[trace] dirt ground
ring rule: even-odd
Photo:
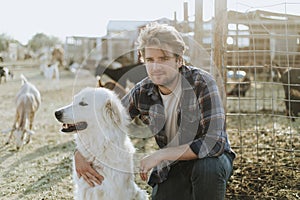
[[[22,73],[40,90],[42,98],[42,104],[36,115],[34,126],[35,134],[30,143],[17,152],[13,143],[9,145],[4,145],[7,138],[5,134],[0,134],[0,199],[6,200],[19,199],[25,200],[38,199],[73,199],[72,162],[72,157],[74,149],[73,135],[59,133],[60,125],[54,118],[54,111],[58,108],[65,105],[71,101],[73,95],[82,88],[96,85],[96,79],[86,71],[76,75],[68,71],[60,70],[60,83],[51,82],[45,79],[41,74],[38,67],[25,67],[17,66],[12,68],[14,75],[14,79],[0,85],[1,102],[0,107],[0,130],[6,130],[12,126],[15,113],[14,98],[21,85],[20,74]],[[231,137],[231,141],[237,152],[240,156],[236,159],[235,166],[235,171],[230,181],[227,190],[227,199],[298,199],[300,195],[299,156],[299,138],[296,140],[292,137],[293,144],[298,153],[288,154],[284,160],[285,154],[281,155],[278,152],[270,151],[262,156],[262,159],[258,161],[254,159],[259,153],[255,147],[251,148],[237,148],[241,146],[240,141],[244,142],[243,146],[254,141],[249,141],[247,137],[241,138],[238,132],[233,130]],[[142,183],[137,175],[136,180],[140,186],[150,192],[150,188],[143,182]],[[239,120],[231,119],[229,127],[241,122],[241,117]],[[144,149],[147,144],[139,142],[135,144],[137,148]],[[286,135],[272,134],[280,141],[283,137],[291,137]],[[284,164],[279,164],[274,169],[274,154],[277,161]],[[256,132],[248,136],[256,138]],[[267,135],[267,130],[259,133]],[[263,142],[269,143],[270,141],[259,140]]]

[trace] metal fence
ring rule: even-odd
[[[228,11],[228,29],[226,39],[224,61],[227,65],[222,68],[226,73],[226,84],[227,100],[226,104],[227,114],[227,128],[233,149],[238,153],[234,166],[234,172],[228,185],[227,194],[227,199],[299,199],[300,193],[300,118],[295,116],[300,110],[300,31],[300,16],[263,11],[259,9],[245,13]]]

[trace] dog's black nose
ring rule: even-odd
[[[55,112],[55,116],[57,119],[61,119],[63,114],[62,113],[61,111],[57,111]]]

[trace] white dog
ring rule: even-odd
[[[75,185],[75,199],[91,200],[95,199],[108,200],[137,200],[148,199],[147,192],[139,188],[134,181],[133,166],[133,154],[135,150],[127,134],[127,127],[129,123],[129,118],[127,113],[116,94],[111,90],[104,88],[85,88],[74,96],[73,102],[69,105],[58,110],[55,113],[57,120],[63,123],[62,132],[69,133],[76,133],[75,138],[78,151],[93,165],[94,169],[104,177],[102,184],[91,187],[86,183],[82,177],[78,178],[74,167],[73,173]]]

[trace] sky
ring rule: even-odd
[[[188,2],[188,11],[189,19],[193,21],[195,6],[194,8],[195,0],[0,0],[1,4],[0,19],[0,34],[5,34],[25,44],[37,33],[43,33],[50,36],[55,36],[64,41],[67,36],[76,36],[99,37],[106,35],[106,28],[109,20],[126,20],[151,21],[165,17],[170,19],[174,19],[174,12],[176,12],[178,20],[183,20],[183,8],[184,2]],[[300,15],[300,0],[227,0],[227,10],[234,10],[244,12],[258,9],[291,14]],[[205,21],[210,19],[214,15],[213,0],[203,0],[204,5],[203,18]]]

